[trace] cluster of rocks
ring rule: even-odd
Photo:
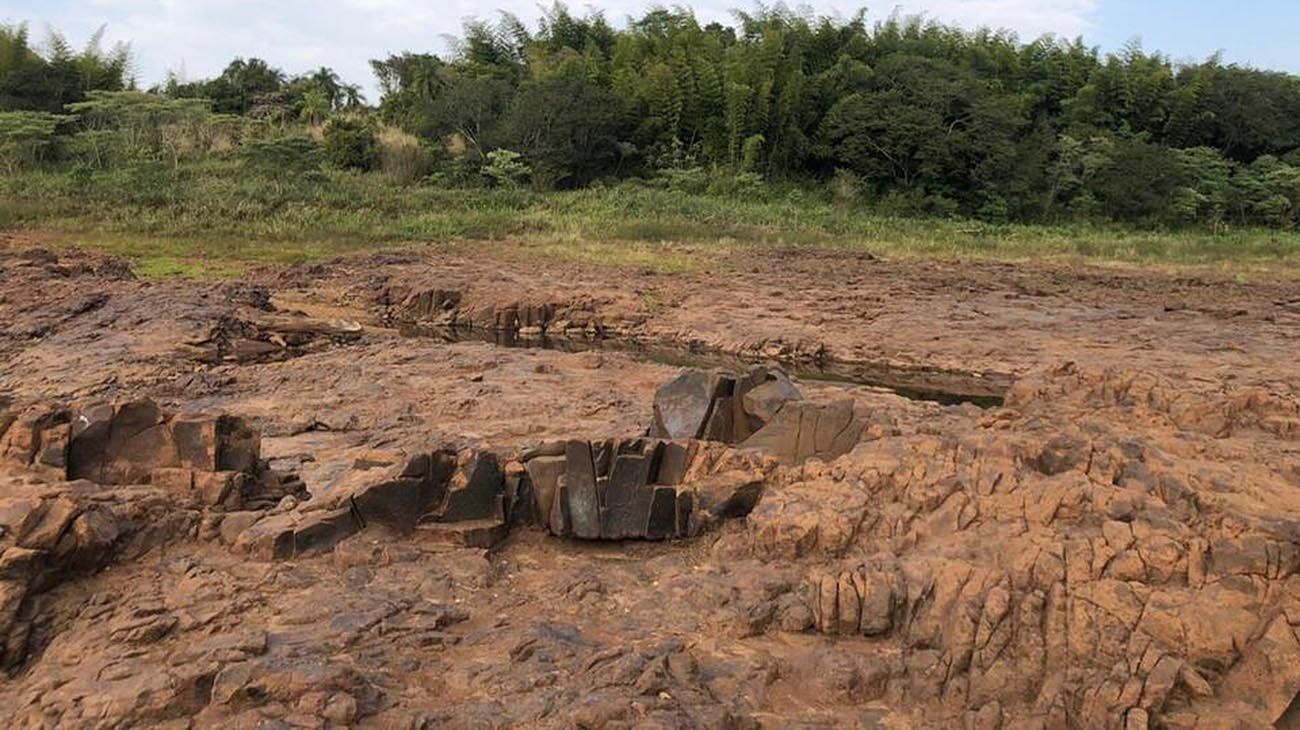
[[[31,650],[33,629],[42,619],[39,597],[68,578],[101,569],[115,559],[134,557],[155,546],[195,535],[199,512],[189,509],[164,488],[142,486],[107,489],[87,481],[41,483],[23,479],[0,478],[0,668],[14,669],[26,661]]]
[[[477,329],[526,337],[546,335],[591,338],[623,333],[634,323],[622,320],[609,322],[597,312],[594,302],[557,303],[553,302],[514,302],[469,304],[460,291],[437,288],[425,288],[391,285],[378,290],[377,301],[382,319],[390,324],[453,329]]]
[[[293,509],[269,515],[247,512],[225,514],[217,528],[222,540],[239,550],[263,559],[281,559],[327,551],[343,539],[371,525],[380,525],[408,535],[414,531],[461,544],[487,547],[504,537],[510,524],[525,521],[521,514],[531,514],[532,506],[524,503],[518,477],[507,478],[496,453],[486,450],[445,448],[410,456],[386,452],[371,452],[327,489],[330,495]]]
[[[194,498],[205,506],[224,509],[265,508],[279,502],[285,495],[304,497],[306,490],[300,479],[271,472],[260,458],[260,434],[242,419],[227,415],[166,413],[148,398],[78,406],[36,405],[17,411],[0,410],[0,461],[20,465],[57,480],[84,480],[101,485],[157,485]]]
[[[757,453],[748,453],[697,440],[676,441],[654,438],[576,440],[548,443],[520,455],[540,521],[552,535],[605,540],[638,539],[658,540],[697,535],[718,519],[745,516],[761,497],[764,479],[773,466]]]
[[[867,421],[856,413],[853,399],[842,399],[826,403],[807,401],[786,374],[778,369],[759,367],[741,375],[713,371],[685,370],[657,390],[654,401],[653,436],[678,439],[704,439],[769,451],[784,463],[797,464],[814,457],[829,460],[846,453],[859,442],[868,426]]]
[[[502,540],[513,526],[540,526],[556,536],[595,540],[649,539],[658,540],[697,535],[719,520],[745,516],[758,501],[766,478],[776,463],[759,452],[738,450],[716,443],[637,438],[594,441],[574,440],[544,444],[504,458],[490,450],[445,448],[411,456],[373,451],[327,489],[329,496],[285,511],[266,514],[239,511],[225,514],[213,529],[234,548],[263,559],[282,559],[325,551],[371,524],[428,540],[486,548]]]
[[[182,342],[179,346],[181,353],[190,359],[204,364],[238,363],[243,364],[278,361],[296,357],[338,345],[354,342],[361,337],[363,329],[359,323],[344,320],[330,321],[277,312],[245,311],[221,316],[204,332]]]

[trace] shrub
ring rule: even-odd
[[[866,184],[862,177],[845,168],[837,168],[830,182],[830,190],[832,199],[836,207],[843,209],[851,209],[863,200]]]
[[[337,117],[330,120],[324,127],[323,142],[325,157],[330,164],[341,169],[353,169],[367,171],[375,169],[380,164],[380,145],[373,127],[369,122],[355,118]]]
[[[523,180],[530,176],[531,170],[529,166],[521,161],[522,155],[511,150],[497,149],[487,154],[488,163],[482,168],[482,173],[493,181],[496,186],[509,188],[518,187]]]
[[[284,137],[256,140],[246,143],[241,149],[241,156],[246,167],[258,173],[282,183],[307,176],[319,170],[321,163],[321,149],[311,138],[304,136],[288,136]]]
[[[14,172],[24,167],[34,165],[46,159],[54,146],[58,126],[69,117],[37,112],[17,111],[19,112],[0,112],[0,168],[10,172]]]
[[[415,136],[392,127],[383,127],[377,137],[379,146],[379,168],[383,175],[393,182],[399,184],[411,184],[424,178],[432,171],[435,162],[433,154]]]

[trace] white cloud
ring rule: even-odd
[[[136,52],[141,82],[147,85],[162,79],[167,70],[183,70],[190,79],[215,75],[233,56],[258,56],[294,74],[322,64],[334,67],[344,78],[374,89],[367,60],[402,51],[446,51],[445,36],[457,34],[464,18],[495,14],[495,7],[532,21],[544,3],[533,0],[422,0],[95,0],[53,3],[37,0],[36,6],[10,19],[31,21],[38,29],[44,22],[64,31],[74,43],[86,37],[99,23],[108,23],[108,40],[130,40]],[[1071,37],[1087,31],[1098,0],[904,0],[896,9],[906,14],[919,13],[968,26],[984,25],[1013,30],[1028,38],[1049,32]],[[569,2],[575,12],[598,6],[617,24],[655,4],[648,0],[607,0],[597,3]],[[690,4],[702,20],[729,20],[731,7],[748,7],[748,1],[704,0]],[[858,5],[847,0],[820,0],[811,4],[818,13],[850,15]],[[880,20],[888,11],[868,16]]]
[[[946,21],[955,22],[967,27],[987,26],[992,28],[1013,30],[1027,39],[1050,33],[1069,38],[1083,34],[1092,27],[1091,18],[1098,8],[1098,0],[934,0],[930,2],[903,3],[904,12],[921,12]]]

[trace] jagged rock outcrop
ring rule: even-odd
[[[277,474],[266,468],[260,457],[260,435],[242,419],[227,415],[165,413],[150,399],[125,399],[114,402],[77,405],[34,405],[0,422],[0,461],[34,469],[56,479],[83,480],[106,486],[156,484],[210,507],[223,509],[262,508],[274,505],[285,496],[303,497],[306,487],[294,476]]]
[[[28,661],[34,624],[41,622],[39,597],[67,579],[95,572],[118,559],[131,559],[160,545],[192,538],[199,522],[199,514],[166,490],[155,487],[119,487],[106,494],[102,486],[85,481],[38,484],[0,478],[0,669],[13,670]]]
[[[623,313],[614,317],[603,316],[596,301],[467,301],[462,291],[434,287],[430,288],[402,285],[390,285],[380,289],[375,296],[382,320],[393,324],[452,329],[476,329],[508,335],[531,336],[563,336],[581,338],[597,338],[627,332],[643,318]]]
[[[741,442],[770,422],[788,402],[801,400],[802,396],[787,376],[780,369],[756,368],[740,375],[716,371],[685,369],[676,377],[660,387],[655,393],[652,437],[675,439],[698,439],[731,443]]]
[[[1291,618],[1300,614],[1300,503],[1279,499],[1294,479],[1284,458],[1263,469],[1248,456],[1265,443],[1232,441],[1228,436],[1247,427],[1285,444],[1290,430],[1268,427],[1295,404],[1285,397],[1191,395],[1156,376],[1068,367],[1034,375],[1012,395],[1009,408],[988,414],[978,428],[952,435],[890,435],[865,440],[844,457],[786,473],[751,514],[736,553],[806,566],[804,604],[812,615],[806,626],[827,635],[867,637],[903,652],[888,681],[897,697],[938,697],[954,721],[983,722],[986,716],[1029,718],[1050,727],[1200,727],[1209,718],[1237,715],[1246,726],[1269,725],[1283,718],[1300,692],[1300,642]],[[1232,428],[1206,423],[1201,400],[1230,407]],[[1059,407],[1075,400],[1091,404],[1088,410]]]

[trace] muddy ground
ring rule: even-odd
[[[76,251],[53,253],[12,241],[0,247],[0,526],[0,700],[15,727],[705,727],[1236,728],[1300,721],[1300,285],[1061,265],[917,262],[804,251],[738,253],[703,270],[669,274],[451,247],[362,255],[325,264],[262,269],[224,283],[137,280],[122,261]],[[647,466],[627,493],[653,507],[633,528],[610,527],[619,463]],[[747,387],[786,388],[785,372],[800,396],[742,397]],[[707,383],[704,400],[660,389],[668,383]],[[591,482],[594,514],[583,514],[579,484]],[[668,453],[687,454],[684,470],[668,478]],[[735,382],[682,370],[732,372]]]

